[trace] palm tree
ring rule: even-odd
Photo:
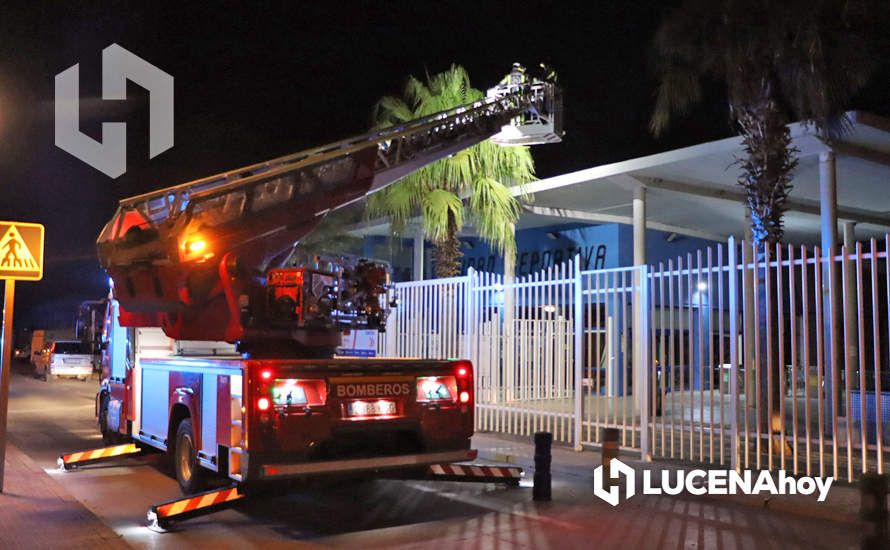
[[[876,2],[836,0],[813,1],[795,0],[688,0],[662,23],[655,37],[656,65],[660,82],[650,128],[657,136],[667,127],[673,115],[684,114],[703,97],[703,85],[709,81],[725,87],[731,122],[743,138],[744,156],[737,161],[741,169],[738,183],[743,187],[751,217],[753,239],[760,255],[774,249],[783,237],[783,217],[797,159],[787,124],[799,120],[812,125],[828,145],[850,129],[845,113],[854,94],[866,84],[871,68],[868,36]],[[767,315],[775,317],[777,311],[766,312],[766,299],[760,298],[761,365],[766,365],[767,346],[778,347],[776,332],[766,334]],[[779,401],[778,384],[772,389],[766,387],[767,376],[762,376],[758,400],[763,405],[772,390],[773,410],[768,428],[782,425],[777,410]],[[775,379],[779,365],[773,364]],[[756,276],[766,277],[765,270]]]
[[[520,215],[520,206],[509,185],[520,185],[534,180],[534,162],[527,147],[502,147],[487,140],[414,172],[395,184],[371,196],[368,203],[368,213],[373,216],[389,216],[394,234],[402,231],[409,219],[420,212],[424,234],[434,242],[437,278],[459,275],[461,251],[457,235],[467,221],[471,221],[480,237],[506,256],[515,255],[515,240],[513,228]],[[375,106],[373,116],[374,125],[378,128],[401,123],[482,99],[484,93],[472,87],[465,68],[453,64],[447,71],[420,79],[410,76],[400,97],[385,96]]]
[[[850,128],[845,112],[853,95],[863,87],[869,76],[871,63],[866,39],[869,3],[840,0],[815,2],[799,0],[689,0],[664,21],[656,35],[655,44],[660,82],[650,128],[657,136],[667,127],[673,114],[684,114],[702,98],[702,83],[709,79],[726,86],[730,118],[742,137],[745,149],[739,182],[745,190],[752,217],[753,238],[758,243],[776,244],[783,236],[782,220],[793,172],[797,161],[787,124],[796,120],[812,124],[828,144],[841,137]]]

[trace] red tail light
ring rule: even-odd
[[[467,361],[459,361],[455,366],[455,370],[457,381],[457,387],[460,404],[466,404],[472,402],[473,389],[472,364]]]

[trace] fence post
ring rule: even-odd
[[[738,350],[738,318],[739,314],[737,280],[737,250],[734,239],[731,235],[728,240],[728,296],[729,300],[730,368],[730,392],[731,400],[730,423],[731,447],[731,466],[734,470],[739,471],[738,434],[738,407],[739,403],[738,388],[738,369],[739,365]]]
[[[574,284],[573,288],[574,300],[573,324],[574,336],[573,346],[574,392],[574,409],[573,438],[575,451],[582,451],[581,439],[583,415],[583,401],[584,397],[583,386],[583,343],[584,331],[583,306],[584,300],[582,279],[580,265],[580,255],[576,254],[573,267]]]
[[[387,330],[383,334],[383,354],[388,357],[398,357],[398,346],[399,334],[403,329],[404,324],[400,306],[402,302],[398,283],[393,286],[393,297],[396,301],[396,307],[390,313],[391,320],[387,324]]]
[[[465,358],[473,362],[474,368],[478,368],[472,347],[474,332],[473,319],[475,318],[474,314],[473,295],[473,286],[475,270],[471,267],[468,267],[465,286],[464,309],[464,354]]]
[[[640,442],[641,460],[651,461],[651,456],[649,448],[649,410],[650,400],[649,396],[651,371],[649,357],[650,328],[649,323],[650,300],[649,293],[648,266],[642,263],[637,269],[637,275],[639,283],[637,295],[639,303],[636,310],[639,332],[634,339],[634,345],[638,348],[637,355],[639,363],[634,366],[640,369],[638,378],[641,383],[642,398],[640,404]]]

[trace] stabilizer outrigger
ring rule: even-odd
[[[221,489],[216,489],[176,499],[152,506],[147,513],[147,524],[150,529],[159,532],[166,532],[180,522],[197,517],[208,515],[240,504],[248,495],[238,483]],[[408,474],[380,474],[381,478],[405,480],[442,481],[504,484],[509,487],[517,487],[523,475],[523,468],[512,465],[498,465],[467,463],[455,463],[453,464],[436,464],[428,466],[425,472]]]
[[[151,506],[147,513],[147,527],[160,533],[169,530],[173,525],[186,520],[214,513],[234,506],[245,500],[248,494],[239,483],[228,486],[178,498]],[[524,474],[522,468],[514,465],[503,465],[468,462],[431,464],[422,471],[381,471],[374,475],[380,478],[406,480],[467,482],[482,483],[497,483],[512,487],[518,486]],[[58,462],[60,469],[67,472],[75,470],[80,466],[102,462],[124,457],[133,457],[141,455],[145,449],[134,443],[124,444],[74,452],[59,456]]]
[[[128,443],[117,445],[75,452],[63,455],[58,458],[58,464],[61,470],[66,471],[74,470],[80,466],[123,456],[131,456],[140,454],[144,451],[140,446],[134,443]]]

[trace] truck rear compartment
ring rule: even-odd
[[[200,464],[239,481],[337,471],[403,467],[472,458],[469,449],[473,426],[472,371],[468,362],[457,361],[335,359],[313,360],[167,357],[140,361],[141,417],[134,424],[136,438],[163,450],[175,444],[168,440],[185,414],[192,419]]]

